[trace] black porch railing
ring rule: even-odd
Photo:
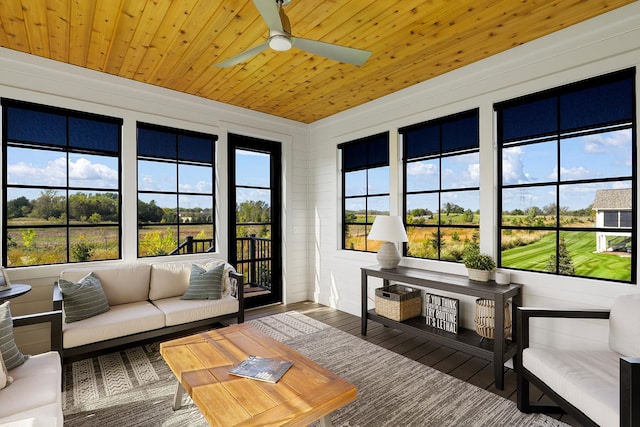
[[[184,242],[183,242],[175,249],[170,252],[169,255],[191,254],[196,253],[205,253],[213,251],[213,239],[194,239],[193,236],[187,236]]]
[[[237,262],[236,269],[238,273],[243,274],[245,285],[255,286],[271,291],[271,239],[267,238],[262,238],[252,235],[248,237],[241,237],[236,239],[236,252]],[[185,240],[175,249],[168,254],[172,255],[202,253],[212,252],[213,248],[213,243],[212,239],[196,239],[191,236],[187,236]]]
[[[267,290],[271,290],[271,239],[258,237],[252,235],[248,237],[241,237],[236,239],[237,271],[243,275],[246,283],[252,286],[256,286]]]

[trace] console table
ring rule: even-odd
[[[361,267],[361,334],[366,337],[368,319],[382,324],[447,346],[493,362],[496,388],[502,390],[504,386],[504,363],[516,355],[517,349],[515,336],[516,326],[516,308],[522,304],[521,285],[498,285],[494,282],[479,282],[470,280],[465,276],[442,273],[407,267],[398,267],[394,269],[383,269],[379,266]],[[459,334],[447,332],[427,325],[423,315],[400,322],[376,314],[375,309],[368,310],[368,277],[382,278],[384,286],[389,286],[391,281],[403,283],[421,288],[434,289],[492,300],[496,303],[494,340],[484,339],[473,330],[458,328]],[[504,335],[504,312],[502,308],[510,298],[512,302],[512,341],[507,341]]]

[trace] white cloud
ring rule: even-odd
[[[26,161],[22,161],[8,165],[9,183],[14,184],[31,185],[66,186],[67,180],[67,162],[65,157],[59,157],[49,161],[43,166],[35,165]],[[71,186],[83,187],[116,189],[118,182],[118,171],[104,164],[94,163],[83,157],[69,163],[69,182]]]
[[[212,193],[212,187],[211,182],[199,181],[194,184],[181,184],[178,189],[182,192],[207,193]]]
[[[438,168],[437,164],[433,163],[418,162],[414,162],[407,165],[407,174],[413,176],[419,176],[432,177],[438,175]]]
[[[562,181],[570,180],[574,180],[591,178],[593,175],[591,171],[582,166],[571,168],[560,168],[561,176]],[[557,168],[554,168],[554,171],[550,177],[554,179]]]
[[[506,149],[502,150],[502,168],[503,182],[506,184],[514,184],[528,182],[529,180],[528,176],[524,173],[524,165],[522,159],[525,153],[523,147],[515,147]]]
[[[477,163],[473,163],[468,165],[467,171],[472,182],[480,182],[479,174],[480,170],[480,165],[478,161]]]
[[[118,184],[118,171],[104,164],[96,163],[92,163],[90,160],[80,157],[75,162],[69,161],[69,181],[71,186],[103,188],[116,189]]]
[[[8,181],[10,184],[35,185],[39,184],[46,185],[59,186],[66,185],[66,160],[63,156],[48,162],[44,167],[39,167],[24,161],[8,165]]]
[[[604,153],[608,153],[613,148],[630,146],[631,142],[631,132],[624,130],[622,131],[617,131],[598,134],[594,134],[581,137],[584,141],[584,148],[585,152],[593,154]]]

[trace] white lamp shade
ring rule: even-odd
[[[371,229],[368,235],[368,239],[393,242],[407,242],[408,238],[400,216],[387,216],[377,215]]]

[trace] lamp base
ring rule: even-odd
[[[399,263],[401,259],[401,257],[398,252],[395,245],[391,242],[385,241],[380,248],[377,254],[377,260],[382,269],[395,269]]]

